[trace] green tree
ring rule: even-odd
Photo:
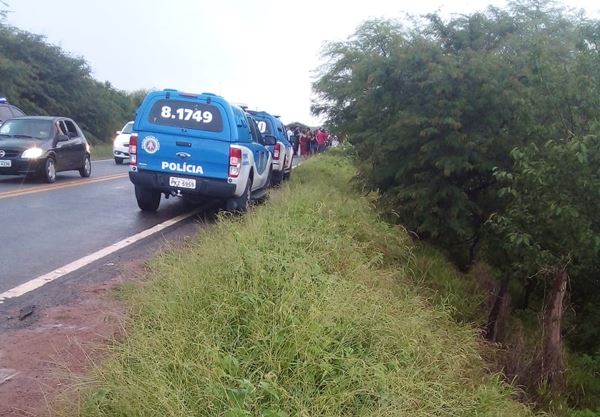
[[[570,291],[577,330],[570,332],[579,349],[596,349],[600,344],[598,327],[579,325],[586,320],[580,316],[600,307],[597,264],[593,263],[595,246],[576,242],[594,242],[597,224],[592,224],[591,208],[599,205],[592,185],[598,164],[593,134],[598,132],[600,100],[600,23],[556,7],[548,1],[511,2],[506,9],[489,8],[484,12],[444,19],[433,13],[405,28],[396,21],[379,20],[367,21],[347,41],[330,43],[323,49],[324,62],[314,88],[317,97],[312,106],[314,113],[326,116],[328,125],[348,136],[355,149],[362,186],[380,193],[380,206],[420,237],[446,249],[460,266],[467,267],[481,254],[497,267],[503,277],[485,332],[494,341],[499,310],[511,283],[524,291],[525,306],[531,293],[540,301],[547,286],[551,290],[542,309],[544,342],[542,381],[553,387],[561,371],[561,327],[567,278],[573,284]],[[553,186],[530,183],[533,172]],[[551,202],[561,213],[548,214]],[[566,164],[551,173],[553,164]],[[536,251],[524,247],[524,242],[532,244]],[[508,198],[513,191],[522,197]],[[511,188],[506,181],[516,181]]]
[[[564,369],[561,348],[562,337],[563,307],[569,278],[571,287],[577,291],[592,291],[598,293],[597,289],[590,285],[587,277],[600,275],[600,222],[597,216],[600,199],[600,137],[591,135],[584,137],[575,137],[567,141],[550,141],[540,148],[534,144],[512,150],[514,165],[510,171],[497,171],[496,176],[502,185],[499,195],[507,201],[503,212],[491,218],[488,223],[506,255],[501,266],[505,269],[510,268],[515,275],[549,281],[543,318],[543,336],[540,369],[540,381],[551,386],[559,383]]]
[[[348,44],[335,44],[325,51],[330,61],[323,76],[315,85],[321,101],[314,106],[315,112],[327,114],[336,128],[348,132],[361,162],[361,172],[367,185],[382,192],[382,203],[400,215],[402,222],[422,237],[439,241],[447,247],[475,246],[479,238],[479,230],[486,217],[485,208],[488,188],[493,184],[492,169],[503,152],[507,153],[512,144],[506,121],[514,115],[508,102],[514,98],[506,84],[512,82],[509,71],[500,71],[507,66],[502,58],[485,52],[486,45],[477,37],[461,40],[446,38],[446,31],[450,31],[437,16],[430,16],[431,25],[420,31],[402,31],[392,22],[366,22]],[[453,52],[461,42],[481,49],[482,53],[457,54]],[[479,15],[468,21],[454,24],[480,26],[487,22]],[[377,45],[366,47],[364,43]]]
[[[425,25],[404,29],[394,21],[369,21],[364,23],[348,41],[331,43],[324,50],[325,63],[314,86],[318,97],[313,106],[313,112],[328,116],[328,123],[349,136],[356,149],[364,182],[369,187],[381,192],[383,204],[398,215],[401,221],[420,236],[438,243],[452,252],[459,263],[467,267],[477,255],[484,221],[498,209],[497,188],[492,168],[510,166],[510,149],[529,143],[538,143],[583,133],[595,119],[600,97],[598,83],[598,54],[592,47],[597,32],[591,23],[536,1],[533,7],[516,3],[508,10],[490,9],[486,12],[451,19],[445,23],[437,14],[428,15]]]
[[[28,114],[36,115],[58,115],[71,117],[78,122],[92,141],[108,140],[114,131],[126,121],[132,119],[138,97],[135,93],[131,94],[115,89],[109,82],[101,83],[91,77],[91,69],[83,58],[70,56],[59,47],[48,44],[43,37],[0,23],[0,91],[8,97],[11,102],[20,107]]]

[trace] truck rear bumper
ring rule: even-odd
[[[129,172],[129,177],[132,183],[139,186],[167,193],[178,192],[183,195],[192,195],[216,198],[228,198],[234,196],[236,189],[236,184],[230,183],[225,180],[212,179],[194,176],[184,175],[179,174],[175,175],[159,172],[138,170]],[[174,187],[169,185],[169,181],[170,177],[192,179],[196,181],[195,189]]]

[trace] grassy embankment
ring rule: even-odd
[[[99,143],[91,146],[91,154],[92,160],[96,160],[111,159],[113,158],[112,151],[113,147],[112,143]]]
[[[368,200],[352,191],[349,182],[355,171],[343,158],[324,156],[307,162],[294,173],[292,183],[283,187],[265,206],[259,207],[243,218],[227,217],[205,230],[186,250],[162,255],[152,262],[147,283],[129,291],[127,301],[132,307],[126,340],[115,345],[112,358],[93,374],[93,390],[83,393],[79,416],[293,416],[530,416],[530,411],[512,399],[513,390],[485,372],[474,328],[454,321],[448,304],[428,297],[418,284],[421,267],[431,275],[438,266],[421,261],[406,233],[379,220]]]

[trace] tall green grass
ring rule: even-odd
[[[131,307],[126,338],[114,346],[111,358],[93,374],[92,388],[82,393],[78,414],[84,416],[271,416],[530,416],[528,409],[512,400],[512,388],[484,372],[474,329],[453,320],[449,311],[421,295],[413,280],[413,246],[405,232],[379,220],[367,197],[358,196],[349,186],[354,170],[346,159],[326,155],[310,160],[294,172],[293,180],[267,203],[241,218],[225,216],[215,225],[205,228],[188,249],[160,256],[151,263],[148,281],[128,293],[127,300]]]
[[[91,156],[92,160],[96,160],[113,159],[113,143],[98,143],[91,146]]]

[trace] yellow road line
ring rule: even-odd
[[[128,173],[121,173],[119,174],[110,175],[94,178],[70,181],[68,183],[52,184],[25,189],[15,190],[0,193],[0,199],[15,197],[36,193],[51,191],[75,187],[116,179],[128,177]]]

